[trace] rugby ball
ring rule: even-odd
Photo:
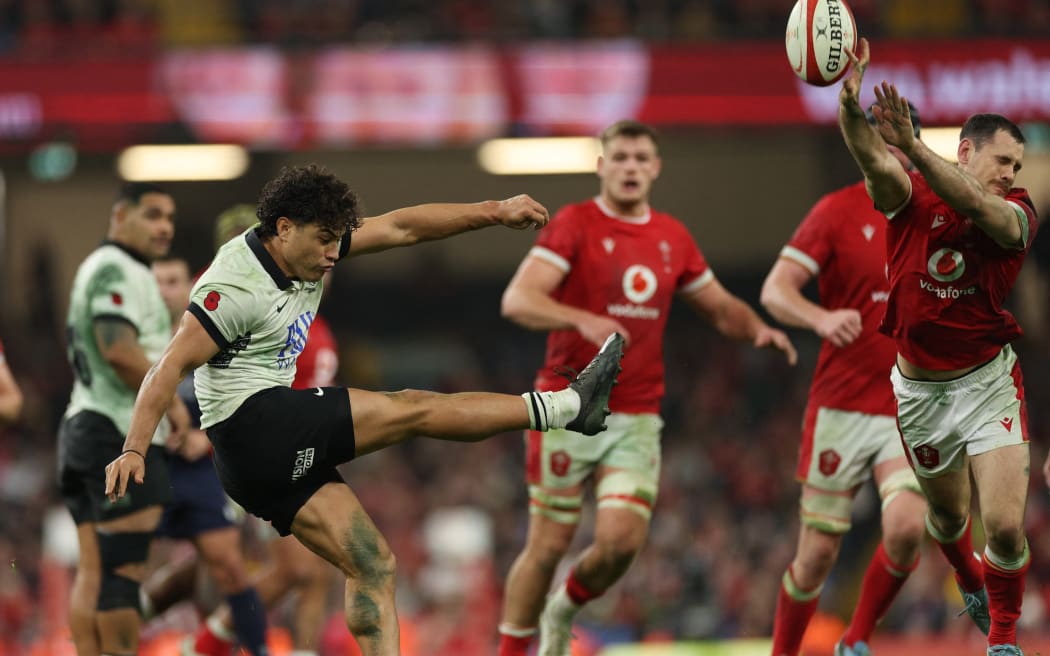
[[[842,78],[849,67],[849,60],[844,49],[854,50],[856,43],[856,29],[852,12],[844,0],[797,0],[788,19],[785,44],[789,63],[798,77],[810,84],[818,86],[828,86]]]

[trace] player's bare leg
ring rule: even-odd
[[[122,606],[109,610],[99,610],[96,616],[99,638],[99,645],[102,653],[117,656],[123,656],[137,653],[141,623],[137,590],[132,605]],[[161,506],[150,506],[122,517],[96,524],[97,534],[108,534],[114,536],[125,534],[148,534],[153,532],[159,524],[162,512]],[[142,560],[126,562],[114,568],[113,573],[120,577],[141,584],[146,574],[147,560],[144,555]],[[104,563],[105,559],[101,553],[102,545],[100,541],[100,562]]]
[[[72,637],[78,656],[98,656],[100,649],[96,621],[97,603],[99,592],[101,573],[95,522],[85,522],[76,526],[79,544],[79,558],[71,592],[71,598],[69,618]]]
[[[566,389],[553,392],[530,392],[520,396],[482,392],[447,394],[415,390],[385,393],[348,389],[355,434],[356,454],[360,456],[417,436],[464,442],[480,441],[498,433],[529,428],[545,431],[551,428],[565,428],[592,436],[605,429],[604,419],[609,415],[608,400],[620,368],[624,343],[623,337],[616,333],[610,335],[597,354]]]
[[[193,541],[212,578],[225,599],[224,608],[228,609],[227,621],[223,626],[226,636],[236,636],[251,655],[264,653],[266,646],[266,620],[264,606],[252,584],[245,566],[240,538],[240,529],[234,525],[199,533]],[[206,631],[213,628],[206,622],[202,630]],[[214,636],[203,636],[207,640]],[[202,637],[198,631],[198,640]]]
[[[773,629],[773,655],[778,656],[797,656],[804,633],[815,611],[823,585],[838,556],[842,541],[842,533],[819,528],[803,521],[800,526],[797,548],[792,562],[783,576],[781,585],[779,589]],[[805,484],[802,491],[803,500],[827,493]],[[852,496],[853,492],[843,492]]]
[[[340,483],[329,483],[317,491],[297,513],[292,523],[292,533],[309,548],[342,571],[346,577],[345,594],[345,615],[348,628],[365,656],[395,656],[399,654],[399,633],[395,602],[395,559],[387,544],[349,487]]]
[[[955,571],[956,581],[964,598],[967,612],[984,634],[989,631],[990,621],[983,568],[980,558],[974,553],[969,512],[971,500],[970,459],[964,455],[961,469],[947,472],[935,478],[917,477],[929,505],[926,519],[927,529]]]
[[[308,550],[292,538],[288,543],[294,545],[302,554],[295,557],[303,559],[303,569],[307,570],[299,587],[298,597],[293,619],[293,647],[299,651],[317,653],[327,615],[329,591],[335,571],[328,563]]]
[[[541,617],[538,656],[562,656],[570,653],[573,620],[583,605],[605,593],[613,584],[621,578],[642,548],[647,538],[651,513],[649,505],[627,502],[623,508],[604,502],[601,494],[602,482],[606,477],[622,470],[602,466],[598,472],[599,505],[596,517],[594,540],[570,571],[565,582],[558,585],[547,600]]]
[[[926,502],[914,488],[914,477],[904,456],[877,464],[873,473],[882,501],[881,525],[882,539],[866,570],[856,608],[836,652],[848,656],[865,653],[873,631],[885,615],[894,599],[910,574],[918,564],[919,549],[925,533]]]
[[[982,519],[987,540],[983,561],[991,622],[988,645],[1016,645],[1016,621],[1020,616],[1025,586],[1025,578],[1031,559],[1024,531],[1024,518],[1029,478],[1029,449],[1026,443],[999,448],[971,458],[971,465],[980,500]]]
[[[556,511],[557,519],[544,515],[551,510],[539,507],[530,512],[529,525],[525,547],[515,560],[507,576],[500,628],[501,635],[500,656],[517,656],[525,653],[537,631],[539,619],[544,607],[557,566],[570,547],[579,519],[579,509],[574,512]],[[543,494],[556,498],[577,499],[582,493],[582,485],[571,488],[556,490],[543,490]]]
[[[350,403],[354,426],[357,457],[394,445],[412,437],[423,436],[438,439],[465,442],[480,441],[499,433],[529,428],[529,416],[524,400],[519,396],[478,392],[447,394],[416,390],[382,393],[349,388]]]
[[[199,561],[196,555],[191,555],[176,561],[157,566],[142,584],[142,608],[144,620],[148,620],[155,616],[163,613],[177,603],[187,599],[192,599],[196,591]],[[151,556],[151,566],[158,561],[155,547]]]

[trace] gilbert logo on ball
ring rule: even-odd
[[[856,40],[855,22],[851,11],[844,0],[797,0],[788,19],[785,42],[788,59],[793,70],[800,78],[812,85],[825,86],[835,83],[846,73],[850,62],[844,50],[855,48]]]

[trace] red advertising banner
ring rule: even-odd
[[[509,122],[507,96],[502,80],[498,52],[488,47],[469,46],[457,48],[444,47],[361,49],[334,49],[318,53],[310,68],[310,85],[306,93],[302,116],[308,131],[307,139],[314,143],[332,146],[376,142],[439,143],[451,141],[470,141],[501,135]]]
[[[159,84],[169,97],[179,119],[190,127],[201,142],[234,142],[260,147],[290,147],[297,141],[296,120],[288,105],[289,69],[288,58],[280,50],[273,48],[239,48],[212,50],[176,52],[165,55],[157,64],[157,76]]]
[[[199,141],[244,143],[259,148],[339,147],[372,143],[428,144],[471,141],[507,134],[593,134],[617,118],[632,117],[664,126],[758,126],[830,124],[835,120],[838,89],[807,86],[792,73],[780,42],[736,42],[671,47],[621,41],[573,44],[538,43],[502,48],[482,45],[330,49],[292,54],[266,47],[171,52],[151,58],[64,59],[21,61],[0,59],[0,146],[9,149],[68,134],[84,147],[114,148],[137,141],[163,140],[181,125]],[[1017,121],[1050,121],[1050,40],[873,42],[873,61],[866,78],[867,91],[882,79],[894,82],[919,108],[926,125],[958,124],[973,112],[1000,112]]]
[[[689,48],[653,48],[649,93],[637,118],[659,124],[756,125],[831,123],[836,119],[838,85],[824,88],[807,85],[791,73],[782,44],[731,43]],[[1039,41],[893,42],[872,44],[872,62],[865,76],[866,99],[875,100],[871,88],[883,79],[894,83],[918,107],[926,124],[958,124],[974,112],[999,112],[1016,121],[1050,120],[1050,40]]]

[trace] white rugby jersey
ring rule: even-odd
[[[117,319],[126,322],[137,330],[137,340],[150,362],[158,361],[171,336],[170,315],[161,295],[148,261],[138,254],[115,242],[106,241],[83,261],[78,269],[73,283],[67,319],[67,352],[75,377],[71,398],[64,416],[70,417],[82,411],[92,411],[108,417],[123,435],[128,432],[133,407],[138,390],[129,388],[116,374],[99,352],[94,334],[94,322],[98,319]],[[170,430],[169,422],[161,421],[154,435],[153,444],[162,444]]]
[[[290,279],[281,271],[253,228],[222,246],[211,264],[192,289],[189,311],[199,320],[221,351],[195,373],[195,390],[200,407],[202,428],[207,428],[230,417],[245,400],[259,391],[277,386],[289,387],[295,375],[297,358],[302,351],[322,297],[322,283]],[[350,246],[348,236],[343,239],[340,255],[344,255]]]

